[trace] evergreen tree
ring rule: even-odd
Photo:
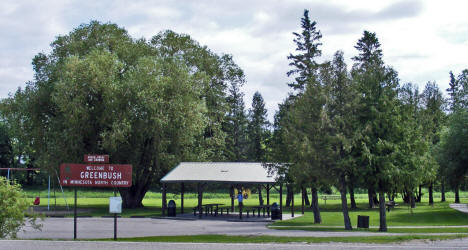
[[[291,104],[286,115],[288,118],[284,120],[284,132],[283,142],[289,147],[287,151],[291,154],[288,170],[288,177],[290,182],[293,182],[302,187],[306,185],[311,186],[312,190],[312,207],[314,214],[314,223],[321,223],[320,211],[318,205],[318,198],[317,191],[321,184],[326,183],[326,179],[324,174],[325,155],[322,151],[326,149],[324,139],[321,135],[323,131],[325,119],[323,119],[326,96],[324,88],[320,83],[319,74],[319,70],[320,64],[316,62],[316,58],[322,54],[320,48],[319,50],[321,34],[316,28],[316,22],[311,22],[308,14],[308,10],[304,10],[304,14],[301,20],[302,33],[294,33],[297,54],[288,56],[292,69],[286,74],[289,76],[295,75],[294,82],[288,84],[297,94],[292,93],[289,98]]]
[[[247,138],[247,127],[248,123],[247,116],[245,112],[245,105],[243,99],[244,94],[241,92],[240,88],[243,84],[243,80],[242,82],[232,82],[228,89],[227,103],[229,108],[226,121],[224,125],[224,130],[227,134],[226,139],[226,145],[225,156],[228,161],[232,161],[239,162],[247,160],[247,149],[248,145]]]
[[[352,81],[346,65],[344,61],[343,52],[339,51],[335,53],[332,63],[325,64],[321,72],[322,80],[327,93],[327,101],[325,111],[326,111],[327,125],[325,132],[322,136],[325,137],[327,142],[329,158],[327,166],[328,172],[334,177],[336,185],[340,191],[342,204],[342,210],[344,218],[345,229],[352,230],[351,222],[349,218],[346,195],[347,193],[347,179],[353,173],[355,164],[353,152],[356,142],[359,136],[357,128],[356,113],[358,97],[356,87]]]
[[[438,166],[436,160],[431,152],[435,151],[435,147],[440,141],[440,133],[446,119],[446,116],[444,112],[445,100],[440,90],[435,82],[428,82],[422,94],[422,102],[423,106],[422,115],[422,133],[429,145],[429,153],[428,151],[429,162],[434,164],[427,164],[433,166],[432,171],[426,171],[426,176],[425,180],[428,184],[429,192],[429,204],[433,205],[433,185],[436,180],[436,174],[432,175],[428,173],[434,173]],[[441,185],[444,185],[444,181],[442,177]]]
[[[253,96],[252,103],[252,107],[249,111],[249,119],[248,130],[249,146],[248,157],[250,161],[261,162],[265,162],[266,158],[266,144],[269,137],[269,123],[267,119],[267,112],[263,98],[257,90]]]
[[[360,98],[358,112],[359,127],[363,135],[358,145],[361,145],[361,159],[362,173],[368,176],[373,176],[368,181],[369,187],[379,191],[380,231],[387,231],[385,208],[385,192],[389,191],[394,173],[393,160],[397,151],[396,142],[401,136],[399,125],[398,105],[397,94],[398,80],[397,73],[392,69],[384,65],[382,58],[382,52],[379,42],[375,33],[364,31],[363,36],[359,40],[355,47],[359,52],[358,56],[354,57],[353,78],[357,85]]]
[[[448,120],[447,128],[442,135],[442,139],[440,144],[437,148],[437,157],[440,167],[440,172],[445,178],[445,179],[455,192],[455,202],[460,203],[459,194],[459,189],[467,169],[466,152],[463,151],[465,137],[467,136],[466,129],[468,125],[467,121],[468,99],[468,69],[464,69],[457,77],[450,71],[450,78],[449,87],[447,91],[449,94],[450,112]]]
[[[302,32],[300,33],[293,32],[294,40],[298,54],[291,54],[287,57],[291,62],[288,64],[293,68],[287,72],[287,76],[297,75],[294,82],[287,84],[294,90],[300,91],[299,93],[304,91],[307,84],[317,78],[319,64],[315,61],[317,57],[321,57],[320,42],[322,36],[320,31],[316,29],[316,21],[311,22],[308,10],[304,10],[303,16],[301,19],[301,24]]]
[[[13,159],[13,152],[12,148],[11,141],[7,128],[1,121],[0,124],[0,166],[1,168],[5,168],[12,167]]]

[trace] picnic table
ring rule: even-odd
[[[387,211],[390,212],[391,208],[395,208],[394,207],[399,205],[393,201],[389,201],[385,203],[386,208],[387,206]]]
[[[263,210],[263,217],[265,217],[265,212],[266,210],[269,217],[270,215],[270,207],[272,206],[268,205],[260,205],[258,206],[254,206],[251,208],[258,211],[258,213],[257,217],[260,217],[260,211]],[[254,216],[254,213],[253,214]]]
[[[201,205],[205,207],[205,213],[206,217],[208,215],[208,211],[210,211],[210,214],[213,215],[213,208],[216,207],[214,211],[215,211],[215,216],[217,216],[219,207],[221,205],[225,205],[221,203],[209,203],[207,204],[203,204]]]
[[[205,216],[209,216],[208,215],[209,212],[212,216],[214,210],[214,216],[217,216],[219,208],[219,206],[224,205],[223,203],[209,203],[207,204],[202,204],[202,208],[203,206],[205,211]],[[194,208],[194,216],[196,215],[196,211],[198,208],[198,206],[197,206],[195,207]]]

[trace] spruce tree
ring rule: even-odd
[[[287,76],[295,76],[295,81],[288,84],[292,89],[301,92],[305,91],[305,86],[312,80],[317,78],[317,76],[319,65],[315,60],[316,58],[321,56],[321,51],[319,47],[321,46],[320,40],[322,37],[321,32],[317,30],[315,21],[311,22],[308,10],[304,10],[304,14],[301,23],[302,32],[300,33],[292,32],[295,37],[293,41],[296,45],[296,50],[298,54],[291,54],[287,57],[291,62],[288,64],[293,68],[287,72]]]
[[[243,82],[235,82],[234,80],[228,88],[228,95],[226,99],[228,106],[228,112],[226,121],[224,125],[224,130],[227,134],[226,139],[226,145],[225,156],[228,161],[232,161],[239,162],[247,160],[247,127],[248,123],[247,116],[245,110],[245,105],[243,99],[244,94],[241,92],[240,88]]]
[[[288,172],[289,179],[302,187],[305,185],[311,186],[312,190],[312,207],[314,214],[314,223],[321,223],[320,211],[318,205],[318,198],[317,191],[321,184],[327,182],[324,173],[325,156],[324,151],[326,148],[324,138],[322,137],[325,120],[323,118],[326,99],[325,91],[319,80],[319,73],[320,65],[316,60],[321,54],[320,45],[321,33],[316,28],[316,22],[311,22],[308,14],[308,10],[305,10],[301,22],[302,33],[294,33],[297,54],[288,56],[292,69],[286,74],[289,76],[295,76],[294,82],[288,84],[294,92],[290,94],[289,100],[291,104],[286,115],[288,117],[284,125],[285,131],[284,141],[289,148],[287,151],[291,153]]]
[[[248,157],[250,161],[260,162],[264,162],[266,159],[266,145],[269,135],[269,123],[267,119],[267,112],[263,98],[257,90],[253,96],[252,103],[252,107],[249,112],[248,136],[249,140]]]

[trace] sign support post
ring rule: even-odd
[[[122,207],[122,201],[121,197],[116,197],[117,193],[116,188],[121,187],[128,187],[132,186],[132,165],[126,164],[108,164],[109,160],[109,155],[85,155],[85,164],[64,163],[60,165],[60,177],[59,182],[60,186],[71,186],[75,187],[74,194],[75,198],[74,211],[74,240],[77,240],[77,187],[114,187],[114,197],[110,197],[109,213],[114,214],[114,240],[117,240],[117,213],[121,213]]]
[[[118,240],[117,239],[117,213],[114,213],[114,241]],[[116,196],[116,191],[114,188],[114,196]]]
[[[78,239],[77,238],[77,187],[75,187],[74,194],[74,240]]]

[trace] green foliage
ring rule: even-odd
[[[450,105],[450,113],[448,118],[447,125],[442,131],[440,142],[436,147],[435,153],[436,151],[437,160],[440,165],[440,173],[444,179],[447,179],[452,187],[457,190],[464,179],[465,174],[468,172],[467,163],[467,156],[466,147],[467,149],[466,141],[468,137],[468,130],[467,132],[468,123],[468,69],[464,69],[456,78],[451,71],[448,93],[450,97],[448,101]]]
[[[224,125],[224,131],[226,131],[226,145],[225,156],[228,161],[232,161],[239,162],[247,160],[248,143],[247,132],[248,121],[245,109],[245,105],[243,99],[244,95],[239,88],[243,85],[243,81],[239,82],[235,81],[230,84],[228,88],[228,94],[227,98],[228,110],[227,116]]]
[[[8,131],[5,125],[1,122],[0,123],[0,167],[4,168],[7,167],[11,167],[13,158],[13,155],[11,141]]]
[[[29,202],[26,200],[26,196],[18,184],[10,184],[8,180],[0,176],[0,238],[4,238],[9,237],[16,238],[17,232],[28,222],[32,227],[36,229],[40,229],[42,225],[36,224],[36,215],[29,215],[29,218],[25,218],[26,212],[29,206]]]
[[[308,10],[304,10],[303,16],[301,19],[301,24],[302,32],[300,33],[293,32],[296,49],[299,53],[295,55],[291,54],[287,57],[291,62],[288,64],[293,68],[287,72],[287,76],[297,75],[295,78],[295,82],[288,84],[293,90],[298,90],[299,92],[303,92],[310,81],[318,77],[317,73],[318,73],[319,64],[314,60],[321,55],[321,51],[319,47],[323,44],[319,42],[322,36],[320,31],[316,29],[316,21],[311,22]]]
[[[398,80],[397,74],[392,68],[385,66],[382,60],[382,55],[379,42],[374,33],[365,31],[362,37],[355,46],[358,50],[359,56],[352,58],[356,61],[353,67],[353,80],[356,81],[358,91],[360,96],[358,110],[359,128],[362,134],[359,144],[361,155],[362,174],[374,177],[367,183],[380,191],[389,191],[390,187],[393,182],[395,176],[394,167],[394,160],[397,150],[397,142],[402,139],[400,120],[397,95]]]
[[[233,60],[232,56],[224,54],[220,55],[215,54],[206,47],[199,44],[189,36],[184,34],[178,34],[172,31],[164,31],[155,36],[151,40],[151,45],[164,57],[173,57],[175,56],[183,58],[192,74],[206,77],[208,83],[204,85],[201,91],[201,95],[205,102],[206,108],[206,122],[203,134],[197,137],[198,144],[192,149],[199,158],[212,161],[221,161],[226,159],[225,150],[228,131],[225,126],[228,119],[226,115],[232,107],[228,101],[227,94],[228,87],[234,85],[242,86],[244,82],[244,75],[242,70]]]
[[[304,15],[301,19],[302,33],[294,33],[297,54],[288,56],[292,69],[286,74],[289,76],[295,76],[295,82],[288,85],[294,90],[299,91],[298,95],[291,94],[281,107],[275,118],[275,141],[277,146],[276,153],[276,162],[291,164],[284,166],[280,170],[287,173],[288,182],[296,183],[298,185],[310,185],[319,186],[316,182],[324,176],[321,174],[325,160],[323,152],[326,148],[324,144],[324,139],[321,135],[324,127],[324,105],[326,101],[325,91],[319,80],[319,64],[314,60],[322,54],[319,48],[321,35],[320,31],[316,31],[316,22],[311,22],[309,18],[308,10],[304,10]]]
[[[421,101],[425,101],[419,93],[417,87],[410,84],[405,84],[399,91],[401,124],[400,124],[402,135],[397,143],[398,149],[395,160],[395,170],[398,177],[393,188],[393,192],[405,192],[409,194],[415,191],[417,186],[423,183],[434,181],[438,165],[430,153],[430,149],[432,138],[431,134],[424,133],[424,126],[430,126],[430,117],[424,116],[428,111],[422,106]]]
[[[259,162],[266,162],[266,155],[267,151],[266,147],[270,134],[268,127],[269,127],[269,123],[267,117],[267,111],[265,108],[265,104],[261,95],[257,90],[254,95],[252,101],[252,107],[249,111],[249,115],[248,134],[249,141],[248,156],[249,160]]]
[[[438,155],[439,162],[444,169],[444,173],[449,177],[450,183],[453,187],[458,187],[463,182],[468,171],[468,111],[461,109],[451,114],[448,124],[448,128],[444,131],[439,148]]]
[[[450,76],[449,87],[447,91],[450,97],[449,101],[450,105],[450,110],[452,112],[461,108],[468,108],[468,69],[464,69],[457,77],[450,71]]]
[[[114,24],[103,24],[94,21],[77,28],[67,35],[58,37],[52,44],[52,51],[49,55],[39,54],[32,60],[36,78],[23,90],[18,90],[14,96],[3,101],[2,109],[9,124],[16,129],[15,137],[24,143],[24,149],[36,160],[35,164],[54,173],[57,166],[64,162],[81,162],[83,153],[109,154],[112,162],[133,164],[133,187],[120,190],[126,207],[139,207],[146,192],[154,181],[158,180],[181,160],[223,160],[225,133],[222,129],[228,107],[225,100],[225,90],[229,84],[239,86],[244,82],[243,72],[228,55],[216,55],[187,36],[168,31],[159,34],[150,41],[132,39],[125,30]]]

